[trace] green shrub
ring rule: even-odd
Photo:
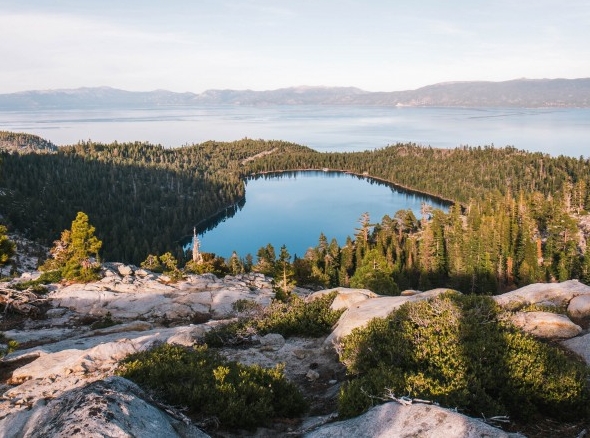
[[[232,308],[235,312],[240,313],[245,313],[250,314],[258,312],[263,308],[255,300],[241,299],[236,301],[232,304]]]
[[[290,418],[299,416],[307,410],[307,403],[296,387],[284,378],[282,365],[268,370],[259,366],[247,366],[234,362],[226,361],[205,346],[190,348],[165,344],[151,350],[131,355],[125,358],[120,364],[116,373],[158,393],[169,404],[187,407],[190,415],[199,420],[216,417],[224,428],[253,428],[266,424],[271,418],[284,417]]]
[[[117,325],[121,323],[112,319],[112,315],[109,311],[100,320],[96,321],[90,325],[90,329],[94,330],[107,328],[116,325]]]
[[[13,284],[12,288],[19,291],[23,291],[27,289],[31,288],[31,291],[37,294],[46,294],[48,290],[43,285],[59,282],[62,278],[62,274],[60,270],[56,270],[54,271],[50,271],[44,272],[40,275],[38,279],[20,282]]]
[[[329,333],[344,310],[334,311],[329,308],[338,293],[334,292],[317,299],[307,302],[295,295],[291,296],[288,302],[275,300],[267,307],[261,310],[259,314],[238,320],[210,331],[205,336],[205,342],[212,347],[219,347],[225,345],[234,345],[247,342],[256,334],[263,335],[270,333],[278,333],[286,337],[294,336],[311,337],[318,337]]]
[[[427,301],[407,303],[386,318],[373,320],[367,327],[355,330],[343,340],[341,358],[349,373],[357,377],[342,387],[339,402],[339,413],[345,417],[357,415],[379,401],[388,389],[398,397],[405,395],[436,401],[445,406],[458,408],[477,416],[509,415],[513,418],[527,421],[539,414],[561,419],[569,419],[588,415],[587,401],[590,394],[585,382],[590,373],[586,365],[569,357],[556,347],[549,346],[518,330],[502,319],[500,309],[491,298],[482,296],[466,296],[448,293]]]
[[[567,304],[563,304],[558,306],[547,304],[534,303],[528,304],[518,309],[518,311],[523,312],[546,312],[558,314],[563,314],[563,315],[567,314]]]
[[[62,272],[59,270],[54,270],[52,271],[48,271],[42,272],[40,276],[37,281],[42,284],[48,284],[57,283],[62,280],[63,276],[62,277]]]
[[[0,358],[4,357],[5,355],[14,351],[18,348],[19,344],[15,341],[8,338],[2,333],[0,333],[0,344],[4,345],[5,346],[0,348]]]

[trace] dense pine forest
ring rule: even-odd
[[[494,293],[537,281],[565,280],[573,277],[590,282],[590,257],[582,228],[590,205],[590,161],[584,158],[558,157],[521,151],[514,148],[466,147],[446,150],[401,143],[372,151],[349,153],[321,153],[305,147],[285,142],[244,139],[236,142],[210,142],[171,149],[144,143],[101,144],[88,141],[56,149],[33,146],[45,141],[34,136],[2,132],[0,136],[0,211],[7,226],[49,245],[81,210],[88,214],[103,244],[102,259],[138,263],[150,255],[172,251],[181,259],[179,240],[196,225],[244,199],[244,178],[268,172],[301,169],[333,169],[364,175],[444,199],[454,203],[447,213],[424,206],[419,218],[410,211],[395,212],[383,218],[361,217],[357,233],[342,247],[322,233],[317,246],[300,259],[292,260],[284,247],[277,256],[274,247],[260,248],[255,265],[248,257],[229,261],[224,269],[233,272],[251,268],[287,278],[302,285],[370,287],[377,292],[393,294],[407,288],[453,287],[466,292]]]

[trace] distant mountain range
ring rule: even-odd
[[[590,107],[590,78],[575,79],[522,79],[500,82],[454,82],[431,85],[414,90],[387,92],[370,92],[352,87],[326,87],[304,86],[265,91],[241,90],[208,90],[199,94],[189,92],[179,93],[163,90],[144,92],[132,92],[107,87],[30,91],[6,94],[0,94],[0,109],[7,110],[45,109],[57,108],[66,109],[140,107],[205,105],[245,105],[252,106],[275,105],[347,105],[433,107],[524,107],[531,108],[554,107]]]

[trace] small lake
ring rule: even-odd
[[[336,172],[306,171],[267,175],[247,181],[246,201],[242,208],[237,210],[234,216],[220,223],[213,229],[199,236],[202,252],[212,252],[227,259],[235,250],[241,258],[250,253],[256,262],[256,251],[271,242],[277,254],[284,243],[291,254],[302,258],[308,248],[316,246],[321,232],[330,240],[335,237],[340,245],[344,244],[347,236],[353,237],[360,217],[364,212],[369,212],[372,223],[379,223],[385,214],[392,216],[399,210],[411,208],[418,219],[423,201],[436,208],[447,209],[445,204],[424,196],[402,191],[372,180],[348,174]]]

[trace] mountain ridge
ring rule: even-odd
[[[160,89],[151,91],[129,91],[106,86],[69,89],[30,90],[13,93],[0,94],[0,109],[7,110],[63,108],[68,109],[123,107],[183,106],[198,105],[237,105],[254,106],[277,105],[336,105],[419,107],[523,107],[546,108],[581,108],[590,107],[590,78],[568,79],[526,79],[522,78],[502,82],[482,81],[460,81],[432,84],[413,90],[372,92],[353,87],[308,86],[304,85],[261,91],[254,90],[210,89],[201,93],[185,92],[174,92]]]

